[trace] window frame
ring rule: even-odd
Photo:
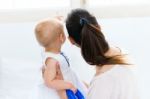
[[[101,6],[103,5],[99,6],[89,6],[88,4],[88,0],[85,0],[84,4],[83,4],[85,9],[86,9],[93,13],[96,17],[101,18],[117,18],[132,17],[150,17],[150,3],[146,4],[147,3],[137,4],[132,4],[116,5],[107,5]],[[110,13],[105,13],[108,12]]]
[[[67,12],[74,8],[77,8],[81,7],[80,2],[80,0],[71,0],[70,3],[71,1],[71,5],[69,7],[65,7],[51,8],[36,8],[20,9],[1,9],[0,12],[0,23],[4,23],[17,22],[29,22],[41,20],[41,19],[53,16],[60,15],[64,16],[64,18],[67,14],[65,13],[69,13]]]
[[[20,22],[29,22],[41,20],[41,19],[49,17],[58,15],[62,15],[62,16],[66,17],[67,13],[72,9],[77,8],[84,8],[88,10],[96,16],[96,17],[101,18],[116,18],[133,17],[150,17],[150,4],[132,5],[125,5],[121,6],[117,5],[113,6],[112,5],[108,6],[97,6],[89,7],[87,4],[88,0],[71,0],[71,4],[70,7],[50,8],[41,8],[21,9],[15,10],[17,9],[9,10],[0,10],[0,23]],[[110,13],[105,13],[108,12]]]

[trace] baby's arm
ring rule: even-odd
[[[59,65],[57,61],[51,58],[48,58],[45,63],[46,63],[46,68],[43,74],[44,80],[46,85],[50,88],[52,88],[58,90],[70,89],[75,92],[76,90],[76,88],[70,83],[60,79],[56,79],[57,71],[57,66]]]

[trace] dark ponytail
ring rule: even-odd
[[[89,13],[85,10],[81,9],[75,9],[77,10],[73,10],[72,12],[68,17],[66,21],[66,26],[70,37],[72,37],[75,41],[81,48],[82,55],[86,62],[92,65],[96,65],[100,66],[104,65],[119,64],[126,64],[126,62],[124,60],[122,55],[113,56],[107,57],[109,56],[105,56],[105,53],[110,49],[109,46],[108,42],[106,41],[105,37],[102,32],[98,23],[97,22],[96,18]]]
[[[93,27],[90,23],[86,22],[85,21],[82,29],[81,32],[81,51],[84,58],[86,62],[87,62],[92,65],[95,65],[104,64],[106,61],[105,57],[103,53],[105,53],[108,49],[109,47],[106,41],[105,40],[104,35],[99,35],[101,34],[98,28],[99,27]],[[101,46],[106,46],[102,48]]]

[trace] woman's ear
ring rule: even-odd
[[[75,42],[72,37],[69,36],[68,38],[72,45],[73,44],[74,46]]]
[[[72,44],[76,46],[76,47],[80,47],[74,40],[72,37],[68,37],[68,38],[71,43]]]

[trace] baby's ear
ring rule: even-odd
[[[60,39],[62,43],[64,43],[66,39],[65,35],[62,33],[60,35]]]

